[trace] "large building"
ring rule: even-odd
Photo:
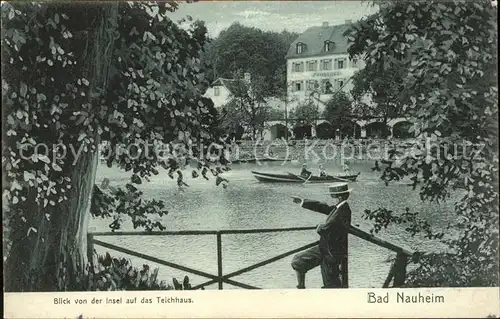
[[[291,45],[286,55],[287,65],[287,108],[290,112],[300,104],[309,101],[317,105],[319,116],[315,124],[302,126],[293,121],[285,123],[277,121],[272,122],[264,139],[275,139],[283,136],[283,132],[287,130],[293,138],[313,137],[330,138],[337,136],[335,129],[322,117],[326,102],[338,91],[349,92],[352,88],[351,78],[357,70],[363,67],[363,60],[350,59],[347,51],[348,41],[345,33],[351,26],[352,21],[346,21],[345,24],[332,26],[325,22],[320,26],[310,27],[298,37]],[[361,128],[358,126],[357,133],[352,131],[352,135],[362,136]]]
[[[334,93],[340,90],[347,92],[351,91],[352,85],[350,79],[354,73],[362,67],[363,60],[350,60],[347,51],[348,43],[347,38],[344,34],[350,26],[351,22],[346,20],[346,24],[331,26],[326,22],[321,26],[312,27],[308,29],[303,33],[292,43],[286,56],[287,62],[288,99],[292,107],[311,98],[317,100],[324,102],[328,101]],[[320,113],[324,107],[324,103],[320,103]]]
[[[286,102],[275,99],[269,99],[268,104],[275,109],[288,114],[300,104],[309,101],[318,106],[319,118],[312,124],[299,124],[288,116],[284,116],[284,119],[278,119],[267,121],[262,136],[264,140],[273,140],[279,138],[301,139],[305,137],[332,138],[341,138],[345,137],[354,138],[376,137],[381,136],[382,130],[388,130],[390,135],[393,136],[393,128],[399,130],[409,123],[403,118],[390,119],[386,126],[377,119],[353,121],[350,131],[341,131],[322,117],[326,102],[338,91],[350,92],[353,87],[351,77],[364,66],[364,61],[360,59],[350,59],[347,51],[348,47],[348,39],[345,33],[352,25],[352,21],[348,20],[342,25],[329,25],[326,21],[320,26],[310,27],[298,37],[291,45],[286,55],[287,65],[287,97]],[[219,78],[207,92],[206,96],[212,98],[216,107],[222,106],[231,99],[231,88],[236,82],[235,80]],[[251,81],[248,73],[245,77],[246,81]]]

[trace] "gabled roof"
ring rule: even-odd
[[[285,57],[286,59],[335,54],[347,54],[348,41],[347,38],[344,34],[353,24],[341,24],[343,25],[329,26],[324,26],[312,27],[308,29],[303,33],[291,44],[287,54]],[[334,49],[326,52],[324,50],[324,45],[325,41],[330,41],[335,43]],[[297,43],[304,43],[306,47],[302,54],[296,54],[296,47]]]
[[[219,78],[213,82],[211,86],[223,86],[232,94],[243,91],[244,90],[248,90],[248,88],[244,81],[245,80],[240,80],[223,78]]]

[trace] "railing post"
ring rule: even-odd
[[[348,288],[348,237],[346,234],[346,244],[344,254],[341,263],[341,287],[344,288]]]
[[[408,256],[406,254],[402,253],[398,253],[396,257],[396,259],[394,263],[394,278],[393,287],[398,287],[402,286],[405,282],[406,276],[406,268],[408,260]]]
[[[218,289],[221,290],[223,289],[223,283],[222,278],[223,274],[222,263],[222,240],[221,233],[218,231],[216,235],[217,239],[217,255],[218,275]]]
[[[91,233],[87,233],[87,255],[88,261],[91,265],[93,264],[94,248],[94,235]]]
[[[341,288],[348,288],[349,284],[348,283],[348,246],[349,232],[348,230],[351,225],[351,212],[349,209],[349,213],[343,218],[345,218],[344,223],[349,226],[345,230],[345,234],[343,234],[345,242],[345,247],[341,247],[343,248],[343,252],[341,264]]]

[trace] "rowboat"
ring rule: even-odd
[[[307,179],[307,182],[314,183],[342,182],[348,181],[355,182],[360,173],[352,175],[330,175],[322,177],[318,176],[312,176],[309,178],[305,178],[298,175],[289,173],[285,174],[279,174],[267,173],[252,171],[252,173],[256,179],[262,182],[288,183],[304,183]]]

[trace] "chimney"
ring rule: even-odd
[[[328,28],[329,23],[327,22],[323,22],[322,27],[326,28],[327,26]]]
[[[348,19],[350,20],[345,20],[345,24],[352,24],[352,20]]]
[[[251,81],[251,74],[247,72],[245,72],[244,75],[244,80],[246,83],[250,83]]]

